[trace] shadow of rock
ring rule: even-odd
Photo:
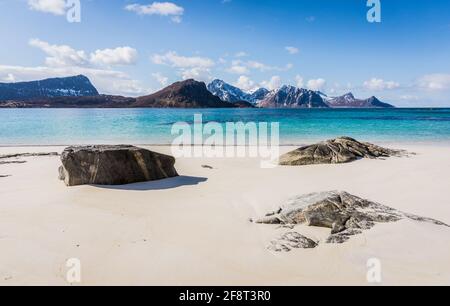
[[[184,186],[193,186],[207,181],[209,179],[202,177],[181,176],[177,177],[171,178],[161,180],[130,184],[126,185],[111,186],[103,185],[92,185],[99,188],[117,190],[140,191],[163,190],[172,189]]]

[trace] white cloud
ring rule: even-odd
[[[45,66],[25,67],[27,66],[10,66],[4,65],[0,66],[0,79],[8,78],[15,81],[26,81],[57,77],[63,77],[81,74],[86,75],[91,80],[101,93],[127,95],[135,96],[147,93],[149,92],[143,89],[139,81],[131,79],[128,75],[120,71],[96,68],[94,65],[111,65],[132,63],[135,58],[135,50],[127,47],[112,49],[98,50],[89,56],[84,50],[77,50],[67,45],[53,45],[38,39],[31,39],[29,42],[30,46],[35,47],[43,51],[46,55],[45,62]]]
[[[236,52],[235,57],[247,57],[248,55],[246,52],[242,51],[237,53]]]
[[[298,54],[300,50],[298,48],[291,46],[287,46],[286,48],[285,46],[285,50],[290,54],[293,55]]]
[[[234,86],[240,88],[245,91],[250,91],[255,89],[255,84],[249,77],[245,76],[240,76],[236,82],[235,82]]]
[[[30,9],[43,12],[50,13],[56,15],[64,15],[65,13],[66,5],[66,1],[64,0],[28,0],[28,4]]]
[[[296,86],[299,88],[303,88],[304,86],[304,78],[302,76],[298,75],[297,74],[295,78]]]
[[[286,71],[290,70],[295,66],[291,63],[288,63],[285,68],[284,70]]]
[[[120,71],[97,69],[86,67],[78,67],[74,66],[70,67],[51,67],[39,66],[35,67],[13,66],[0,65],[0,78],[7,76],[10,74],[14,75],[16,81],[28,81],[56,77],[63,77],[82,74],[87,76],[93,83],[99,91],[100,93],[109,94],[129,95],[134,96],[142,95],[149,93],[141,85],[139,81],[131,79],[128,75]]]
[[[28,43],[32,46],[40,49],[49,56],[44,60],[48,66],[56,67],[67,66],[74,66],[84,65],[88,62],[88,58],[85,52],[76,50],[69,46],[65,45],[52,45],[47,42],[36,39],[31,39]]]
[[[132,4],[126,6],[125,9],[136,13],[140,15],[149,15],[170,16],[172,21],[179,24],[182,20],[182,16],[184,13],[184,8],[175,4],[171,2],[154,2],[148,5]]]
[[[13,74],[9,73],[8,74],[2,77],[1,80],[5,82],[15,82],[16,80],[15,76]]]
[[[408,101],[415,101],[419,100],[419,97],[415,95],[402,95],[399,97],[401,100]]]
[[[249,68],[261,71],[262,72],[276,69],[276,67],[272,67],[260,62],[254,61],[248,61],[246,64]]]
[[[195,67],[194,68],[186,69],[182,69],[179,73],[184,80],[189,79],[194,79],[198,81],[202,81],[207,82],[212,80],[211,71],[209,68]]]
[[[234,65],[227,69],[227,72],[234,74],[242,75],[249,74],[250,71],[249,70],[247,67],[240,65]]]
[[[430,75],[426,75],[419,79],[418,84],[421,88],[429,90],[434,90],[436,91],[450,89],[450,74],[428,74]]]
[[[285,71],[289,70],[293,68],[293,64],[288,64],[284,67],[269,66],[261,62],[251,60],[247,61],[239,60],[233,60],[230,67],[227,70],[227,72],[235,74],[242,75],[250,74],[251,70],[256,70],[261,72],[274,71]]]
[[[320,78],[316,79],[312,79],[307,82],[307,85],[308,89],[315,91],[318,91],[323,90],[326,84],[326,82],[324,79]]]
[[[367,81],[364,82],[363,86],[367,89],[371,90],[378,91],[389,89],[395,89],[401,86],[400,85],[400,84],[396,82],[392,81],[385,81],[382,79],[372,78],[371,80]]]
[[[53,45],[39,39],[31,39],[29,42],[30,46],[36,47],[44,52],[47,56],[45,60],[46,65],[53,67],[76,66],[86,66],[90,64],[99,65],[127,65],[134,64],[137,58],[137,51],[130,47],[120,47],[113,49],[96,50],[88,56],[86,52],[82,50],[77,50],[67,45]]]
[[[152,62],[156,64],[163,65],[168,65],[177,68],[199,68],[197,67],[205,68],[209,68],[215,65],[214,61],[208,58],[204,57],[200,57],[194,56],[195,57],[179,56],[175,51],[170,51],[164,54],[156,54],[151,57]]]
[[[166,86],[168,83],[168,77],[163,76],[161,73],[153,73],[152,75],[154,79],[156,79],[159,84],[163,86]]]
[[[175,23],[181,23],[182,21],[182,17],[180,16],[174,16],[170,19]]]
[[[261,84],[261,86],[266,88],[270,90],[274,90],[280,88],[281,84],[281,77],[279,76],[273,76],[270,80],[266,81],[263,81]]]
[[[215,66],[215,62],[209,58],[196,56],[191,57],[178,55],[175,51],[170,51],[164,54],[156,54],[151,57],[152,63],[160,65],[167,65],[172,67],[178,69],[178,74],[184,79],[194,79],[203,81],[207,81],[212,79],[211,74],[211,68]]]
[[[137,59],[137,50],[130,47],[117,47],[119,48],[111,49],[97,50],[90,55],[90,59],[91,63],[101,65],[130,65],[135,63]]]

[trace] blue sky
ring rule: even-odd
[[[81,23],[70,23],[67,19],[66,0],[0,0],[0,33],[3,48],[0,48],[0,82],[11,82],[82,73],[88,76],[102,93],[136,96],[152,92],[183,78],[193,78],[207,82],[217,77],[248,90],[263,86],[271,89],[286,83],[322,91],[330,95],[339,95],[351,91],[361,98],[373,95],[399,106],[450,106],[450,2],[443,0],[424,1],[404,0],[381,0],[381,23],[368,23],[367,18],[367,0],[175,0],[157,2],[146,0],[81,0]]]

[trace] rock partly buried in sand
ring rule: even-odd
[[[296,232],[288,232],[283,234],[278,238],[272,241],[268,247],[268,249],[273,251],[280,252],[285,251],[283,252],[288,252],[294,249],[308,249],[315,248],[318,244],[314,241]]]
[[[318,164],[335,164],[351,162],[361,158],[371,158],[371,159],[405,155],[405,151],[393,150],[384,148],[368,143],[361,143],[354,139],[347,137],[342,137],[336,139],[330,140],[320,143],[304,147],[298,149],[283,155],[280,158],[280,165],[295,166]]]
[[[389,207],[357,197],[346,192],[331,191],[304,195],[291,199],[277,211],[266,215],[266,217],[255,221],[256,223],[267,224],[277,224],[290,225],[305,224],[309,226],[323,227],[331,229],[331,234],[327,240],[328,243],[342,243],[348,240],[351,236],[359,234],[364,230],[370,229],[378,223],[396,222],[403,219],[408,219],[416,221],[425,222],[448,227],[445,223],[432,219],[421,217],[401,212]]]
[[[62,165],[59,170],[61,180],[65,182],[67,186],[74,186],[87,184],[104,185],[120,185],[157,180],[178,176],[175,167],[174,169],[175,158],[133,146],[121,145],[112,146],[108,145],[100,145],[98,146],[86,146],[70,147],[65,149],[61,156]]]

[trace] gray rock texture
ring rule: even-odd
[[[387,149],[368,143],[363,143],[349,137],[341,137],[339,138],[300,148],[283,155],[280,158],[279,164],[287,166],[296,166],[318,164],[331,164],[348,163],[363,158],[371,158],[369,159],[384,158],[394,156],[403,156],[408,154],[404,151]]]
[[[315,248],[318,244],[314,241],[296,232],[288,232],[283,234],[278,238],[273,240],[268,247],[268,249],[277,252],[289,252],[293,249],[308,249]]]
[[[102,185],[120,185],[157,180],[179,176],[174,166],[175,162],[175,158],[167,155],[157,153],[144,149],[132,146],[124,145],[118,145],[114,146],[106,145],[98,145],[96,146],[87,146],[69,147],[65,149],[61,156],[62,165],[59,170],[60,179],[64,181],[67,186],[74,186],[87,184]]]
[[[329,192],[315,193],[299,196],[292,199],[282,206],[279,210],[268,214],[263,218],[254,221],[255,223],[266,224],[296,225],[301,224],[305,224],[309,226],[328,228],[331,230],[331,234],[327,240],[328,243],[342,243],[348,240],[351,236],[360,234],[365,230],[369,230],[378,223],[396,222],[406,218],[414,221],[431,223],[436,225],[449,227],[449,225],[433,219],[418,216],[401,212],[389,207],[367,200],[358,197],[345,192],[331,191]]]

